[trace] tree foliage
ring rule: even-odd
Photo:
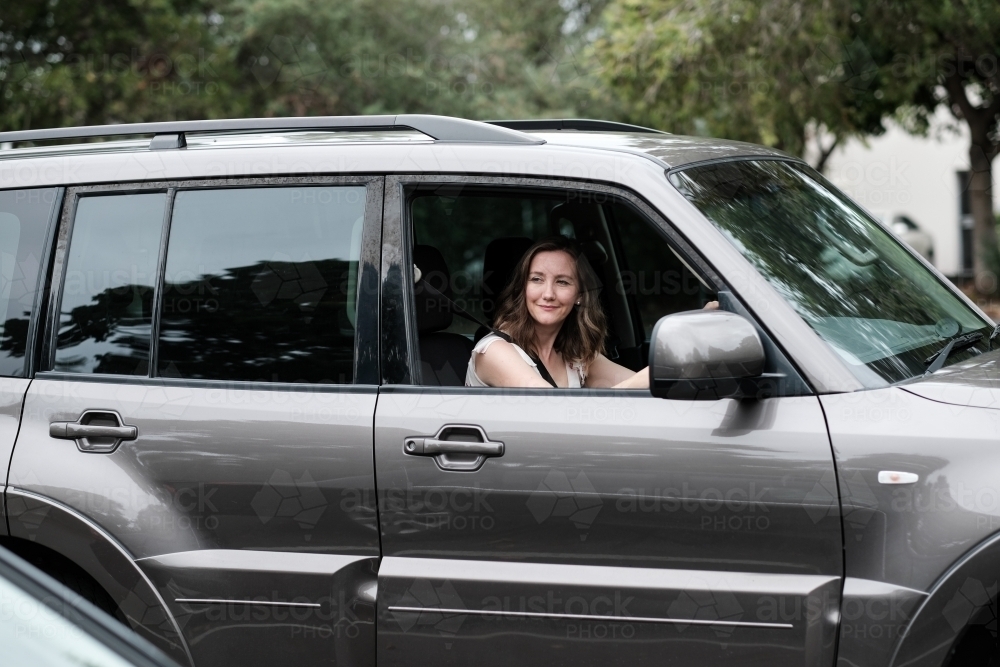
[[[583,45],[603,5],[583,2],[543,3],[532,0],[514,0],[503,13],[485,0],[443,2],[433,0],[159,0],[54,0],[0,4],[0,128],[7,130],[96,123],[251,116],[387,113],[442,113],[477,118],[571,115],[592,107],[596,116],[610,106],[594,90],[591,71],[580,64]]]
[[[873,2],[854,0],[850,29],[856,40],[879,47],[875,52],[879,76],[892,88],[891,97],[906,106],[908,113],[903,116],[912,132],[926,132],[930,118],[941,105],[968,127],[970,134],[970,179],[967,184],[975,227],[974,269],[978,277],[989,271],[1000,274],[1000,260],[993,214],[992,185],[992,162],[1000,151],[1000,4],[995,0],[877,0]]]
[[[835,145],[847,137],[882,133],[882,117],[894,110],[893,101],[885,95],[883,77],[866,45],[849,39],[849,14],[838,0],[771,0],[765,3],[745,0],[615,0],[606,10],[606,33],[595,45],[606,85],[624,100],[630,120],[680,133],[713,135],[768,145],[802,156],[810,139],[821,132],[831,138],[820,149],[823,162]]]

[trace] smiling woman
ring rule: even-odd
[[[527,250],[514,270],[511,281],[501,294],[495,320],[495,330],[475,344],[469,363],[466,380],[466,386],[592,388],[649,388],[648,368],[636,372],[610,361],[602,352],[606,331],[605,318],[599,297],[599,280],[578,245],[566,237],[559,236],[537,242]]]

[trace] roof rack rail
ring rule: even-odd
[[[185,133],[233,133],[303,131],[413,129],[441,142],[468,143],[492,143],[526,145],[544,144],[543,140],[509,129],[476,121],[444,116],[406,114],[400,115],[346,116],[233,119],[164,122],[74,127],[0,132],[0,144],[137,135],[152,135],[150,150],[174,149],[186,147]]]
[[[528,120],[491,120],[483,122],[513,130],[525,131],[540,130],[569,130],[603,132],[635,132],[668,134],[660,130],[629,124],[603,120],[583,119],[532,119]]]

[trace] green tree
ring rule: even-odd
[[[476,118],[575,115],[577,109],[591,107],[593,115],[605,115],[610,108],[605,97],[596,93],[592,69],[582,65],[583,46],[605,0],[566,0],[562,3],[516,0],[502,13],[486,0],[464,0],[446,3],[432,0],[117,0],[51,0],[47,2],[0,2],[0,130],[101,123],[223,117],[385,113],[441,113]]]
[[[7,130],[154,119],[165,120],[196,117],[223,117],[240,113],[245,108],[235,90],[230,46],[222,36],[222,16],[205,0],[56,0],[48,2],[3,2],[0,11],[0,128]]]
[[[604,34],[594,46],[606,85],[627,104],[629,119],[679,133],[711,135],[769,145],[797,155],[805,155],[810,139],[823,140],[816,166],[822,168],[833,149],[847,137],[883,133],[882,116],[896,108],[886,94],[881,72],[865,44],[849,37],[849,14],[840,0],[772,0],[765,3],[746,0],[613,0],[604,12]]]
[[[942,105],[969,128],[971,142],[969,147],[970,179],[968,185],[974,228],[974,271],[978,277],[989,271],[1000,272],[1000,256],[993,213],[992,188],[992,163],[1000,150],[1000,5],[996,0],[879,0],[875,2],[855,1],[851,32],[862,42],[879,47],[875,52],[880,74],[894,89],[892,97],[907,103],[910,112],[904,116],[911,131],[920,132],[927,130],[929,118]]]

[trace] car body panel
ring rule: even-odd
[[[370,442],[376,390],[353,387],[256,389],[221,382],[192,387],[178,381],[96,381],[39,374],[29,390],[18,443],[13,458],[8,493],[23,489],[72,507],[111,534],[133,559],[199,549],[283,550],[361,557],[379,556]],[[272,632],[300,633],[304,640],[298,643],[302,659],[326,659],[335,652],[331,635],[321,635],[311,623],[323,622],[314,615],[275,624],[248,613],[226,614],[224,605],[205,603],[194,608],[177,603],[176,599],[243,599],[235,596],[248,593],[244,584],[225,592],[226,571],[224,567],[211,576],[150,576],[175,616],[201,616],[183,627],[196,661],[209,663],[229,636],[255,627],[276,627]],[[73,442],[49,437],[49,422],[75,419],[86,409],[114,410],[139,431],[137,440],[122,442],[112,454],[79,452]],[[259,579],[258,594],[275,601],[289,601],[303,593],[302,578],[310,579],[314,604],[331,595],[332,573],[283,575],[280,571]],[[355,590],[364,574],[360,572],[343,585]],[[212,623],[214,632],[204,631],[204,623]]]
[[[903,599],[915,598],[913,593],[930,594],[950,569],[980,544],[1000,532],[1000,450],[996,445],[1000,432],[1000,412],[990,409],[931,401],[899,386],[884,389],[820,397],[829,427],[838,469],[841,501],[844,515],[846,577],[898,587]],[[867,655],[869,660],[844,664],[887,664],[876,658],[890,656],[915,617],[911,601],[892,608],[896,617],[888,621],[883,608],[863,611],[841,627],[841,651],[844,656]],[[900,472],[918,475],[918,481],[911,484],[880,483],[879,472]],[[946,630],[955,638],[944,617],[937,617],[939,641]],[[993,573],[1000,572],[1000,561],[992,560]],[[931,634],[935,624],[929,623],[922,632]]]
[[[0,377],[0,476],[0,494],[2,494],[8,475],[9,465],[17,436],[25,393],[30,383],[30,379]],[[0,535],[7,534],[7,523],[5,519],[5,504],[0,500]]]
[[[660,665],[668,655],[672,665],[831,664],[833,623],[823,623],[820,601],[839,598],[839,576],[762,574],[658,568],[544,564],[522,562],[385,557],[380,570],[380,665],[442,664],[519,665]],[[814,620],[792,618],[793,600],[814,602]],[[701,617],[663,614],[666,609],[676,610],[681,599],[693,607],[703,604]],[[774,601],[774,609],[757,618],[740,610],[761,608],[760,600]],[[492,594],[480,600],[484,583]]]
[[[369,650],[375,643],[375,593],[378,558],[373,556],[249,550],[203,549],[138,559],[138,564],[160,590],[169,592],[168,602],[191,644],[199,664],[216,665],[278,664],[290,661],[300,664],[374,665],[374,657]]]
[[[129,552],[112,536],[88,518],[64,504],[36,493],[9,487],[6,492],[11,537],[30,541],[48,548],[71,560],[85,570],[116,602],[132,630],[181,664],[193,667],[194,662],[179,625],[154,585],[137,565]]]
[[[430,656],[440,664],[462,664],[476,654],[480,665],[510,662],[502,647],[515,637],[525,643],[522,664],[601,664],[615,654],[636,664],[656,664],[662,653],[673,653],[676,664],[753,664],[764,644],[785,664],[831,665],[842,572],[839,507],[835,497],[816,490],[835,486],[832,456],[816,397],[773,398],[751,405],[732,400],[674,401],[611,392],[599,400],[585,390],[570,390],[555,396],[537,391],[387,387],[381,392],[376,418],[376,455],[384,561],[379,574],[379,664],[414,665]],[[591,608],[599,598],[634,599],[626,614],[658,619],[634,625],[635,638],[573,634],[576,617],[540,623],[530,617],[470,618],[459,630],[440,637],[433,608],[452,604],[483,613],[501,604],[517,610],[519,601],[581,598]],[[406,455],[402,446],[407,437],[433,435],[446,423],[479,425],[492,440],[505,443],[503,456],[488,459],[477,472],[458,473],[441,470],[431,457]],[[735,630],[670,623],[670,619],[696,619],[714,613],[736,623]],[[621,572],[648,573],[646,584],[614,585],[610,581]],[[384,567],[388,557],[409,561],[402,575]],[[392,606],[428,607],[426,612],[392,612]],[[546,584],[564,567],[567,580]],[[514,568],[501,582],[492,573]],[[590,618],[595,625],[624,621]],[[771,623],[772,627],[741,626],[753,622]],[[675,582],[655,587],[652,579]]]
[[[880,663],[903,667],[936,667],[944,663],[954,645],[970,622],[991,623],[992,633],[997,631],[998,580],[1000,576],[1000,536],[994,535],[964,557],[937,582],[914,615],[907,632],[897,646],[890,662]]]
[[[932,375],[902,384],[901,388],[908,392],[937,402],[966,407],[1000,409],[1000,350],[995,350],[969,360],[944,367]]]

